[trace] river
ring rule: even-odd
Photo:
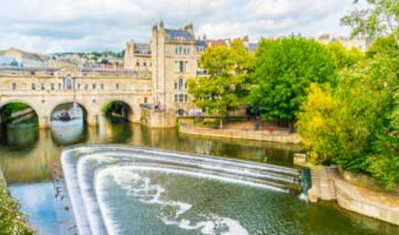
[[[13,196],[21,202],[23,210],[39,234],[57,234],[57,216],[55,208],[54,193],[52,181],[52,172],[55,166],[60,164],[59,156],[63,147],[80,143],[113,143],[143,146],[209,155],[221,156],[293,167],[292,162],[293,153],[301,151],[300,145],[277,144],[262,142],[221,140],[201,138],[179,134],[173,129],[153,129],[135,124],[131,124],[118,120],[113,120],[106,118],[101,118],[99,127],[88,127],[78,123],[72,127],[63,127],[62,123],[53,129],[39,130],[34,123],[35,119],[9,126],[0,130],[0,167],[3,171]],[[273,202],[272,208],[276,213],[290,217],[282,225],[280,232],[286,231],[287,223],[298,223],[302,220],[303,224],[295,234],[311,233],[316,234],[399,234],[399,228],[395,226],[340,209],[335,203],[329,203],[309,204],[298,199],[296,195],[286,195],[277,200],[271,194],[259,202]],[[269,207],[266,203],[264,207],[266,212]]]

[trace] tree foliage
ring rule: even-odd
[[[194,103],[200,108],[210,113],[220,114],[223,120],[228,114],[228,112],[244,106],[246,102],[246,98],[252,86],[253,81],[251,76],[254,66],[254,56],[248,52],[241,41],[236,40],[231,43],[230,49],[224,46],[218,46],[207,49],[200,58],[200,67],[206,71],[207,77],[199,77],[189,80],[189,93],[194,96]]]
[[[251,91],[250,102],[252,107],[257,107],[262,114],[262,119],[269,119],[278,118],[284,120],[292,121],[296,120],[300,105],[306,100],[306,91],[312,82],[321,83],[330,82],[334,82],[336,75],[335,70],[335,66],[325,48],[320,44],[314,41],[310,41],[304,38],[292,36],[293,37],[274,40],[268,40],[264,39],[260,41],[258,50],[256,56],[256,66],[255,75],[257,79],[257,87]]]
[[[392,35],[397,47],[399,48],[399,33],[398,29],[399,23],[399,0],[367,0],[369,8],[352,11],[349,15],[346,16],[341,19],[341,24],[352,27],[352,37],[359,36],[366,36],[369,40],[383,36],[388,34]],[[356,4],[359,0],[355,0]]]
[[[397,88],[399,84],[398,75],[399,68],[396,60],[385,57],[375,57],[366,61],[360,62],[349,69],[343,70],[339,77],[339,82],[336,89],[322,88],[312,85],[307,102],[302,107],[302,111],[299,116],[298,130],[304,140],[305,147],[309,149],[313,160],[319,162],[329,159],[340,165],[345,169],[357,172],[367,172],[384,182],[389,186],[394,186],[399,180],[399,133],[398,118],[399,108]]]
[[[366,52],[366,54],[368,58],[372,58],[375,56],[387,56],[391,58],[399,58],[399,48],[395,42],[395,41],[392,35],[388,35],[388,36],[377,38],[369,47]]]
[[[338,71],[344,68],[347,68],[353,65],[359,61],[364,59],[365,57],[364,53],[358,49],[354,47],[352,49],[348,50],[338,41],[334,41],[325,45],[328,54],[334,65],[336,70]]]

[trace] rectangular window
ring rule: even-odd
[[[88,90],[88,84],[85,85],[85,90]]]
[[[77,87],[78,90],[80,90],[81,84],[79,83]]]
[[[12,83],[12,90],[16,90],[17,88],[17,84],[16,83]]]
[[[61,83],[58,83],[58,90],[61,90]]]
[[[54,83],[51,83],[50,87],[51,85],[51,90],[54,90]]]
[[[180,73],[185,72],[185,65],[184,61],[179,61],[179,72],[182,72]]]
[[[179,97],[179,102],[183,102],[183,94],[180,94]]]
[[[188,102],[188,95],[186,93],[185,98],[185,102]]]
[[[96,88],[96,84],[93,84],[92,87],[94,91]]]
[[[104,84],[101,84],[101,90],[104,90]]]
[[[45,90],[45,84],[43,82],[41,85],[41,90]]]
[[[178,95],[176,93],[174,96],[174,101],[177,102],[178,100]]]
[[[116,90],[119,90],[119,84],[117,82],[116,86]]]
[[[34,83],[32,83],[32,90],[36,90],[36,87]]]

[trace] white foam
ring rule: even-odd
[[[224,235],[237,234],[248,234],[248,231],[237,221],[230,218],[221,217],[215,214],[205,215],[197,215],[201,218],[211,218],[211,220],[203,221],[193,224],[188,220],[181,218],[181,215],[192,208],[192,205],[184,202],[161,199],[162,194],[166,191],[161,185],[151,184],[150,178],[141,176],[140,174],[134,173],[131,171],[139,170],[163,172],[186,175],[202,178],[211,178],[219,180],[225,177],[213,176],[205,176],[200,173],[187,172],[179,170],[142,166],[124,166],[122,167],[112,167],[101,170],[96,177],[96,189],[100,206],[103,213],[104,220],[107,225],[107,232],[111,234],[112,233],[119,230],[118,226],[112,220],[112,215],[111,208],[105,203],[104,198],[106,189],[105,185],[109,177],[113,176],[116,183],[129,192],[127,194],[138,198],[142,203],[151,204],[157,204],[161,206],[161,209],[166,206],[176,208],[176,213],[172,216],[167,216],[161,215],[159,216],[165,225],[174,225],[186,230],[192,230],[201,229],[201,233],[206,234],[215,234],[216,227],[223,225],[228,229],[220,234],[226,234]]]

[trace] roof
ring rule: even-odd
[[[20,66],[20,65],[14,57],[2,56],[0,56],[0,65],[3,66]]]
[[[205,40],[197,40],[196,43],[197,46],[200,46],[207,47],[207,44]]]
[[[249,43],[248,46],[247,50],[251,52],[255,51],[258,47],[258,44],[256,43]]]
[[[192,35],[188,32],[184,30],[169,29],[165,29],[166,37],[170,40],[185,41],[194,40],[193,35]]]
[[[134,53],[137,54],[146,55],[150,55],[151,53],[151,49],[149,44],[145,43],[135,43],[134,46],[135,44]]]

